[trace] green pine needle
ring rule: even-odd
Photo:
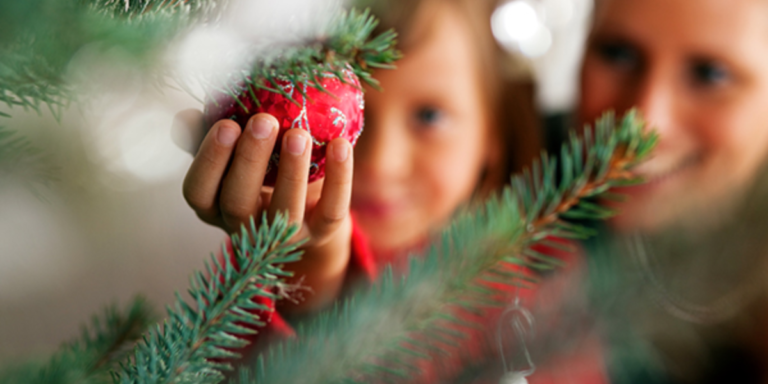
[[[523,283],[522,277],[504,272],[512,265],[557,267],[558,263],[531,248],[551,236],[582,239],[592,234],[588,229],[563,220],[564,214],[577,211],[593,219],[603,218],[609,212],[583,200],[589,197],[599,196],[611,187],[633,178],[630,169],[648,156],[656,141],[656,135],[644,132],[644,125],[634,113],[630,113],[618,124],[610,113],[601,119],[594,130],[587,128],[582,138],[574,137],[563,149],[559,163],[545,155],[530,172],[514,178],[511,187],[474,214],[460,217],[425,255],[412,258],[407,278],[395,279],[390,271],[371,289],[356,296],[322,315],[308,326],[300,328],[296,339],[280,344],[261,356],[253,375],[243,373],[240,384],[267,383],[366,383],[375,377],[377,381],[397,382],[401,375],[411,376],[418,371],[419,356],[438,356],[445,347],[460,346],[467,327],[458,320],[463,312],[476,313],[487,307],[505,305],[497,299],[500,292],[487,283],[502,282],[509,286]]]
[[[282,265],[299,260],[301,243],[288,243],[298,230],[296,226],[289,226],[285,215],[278,215],[270,225],[264,217],[259,227],[251,220],[250,232],[244,226],[241,235],[232,237],[234,256],[223,249],[223,262],[214,255],[205,267],[207,273],[197,272],[192,277],[189,292],[194,304],[189,304],[178,295],[174,306],[168,308],[169,318],[149,332],[137,346],[132,357],[115,373],[115,383],[219,383],[223,378],[223,371],[232,369],[226,361],[240,357],[238,351],[249,343],[239,337],[255,333],[254,329],[264,326],[264,319],[249,311],[256,310],[267,312],[271,309],[252,300],[258,297],[277,299],[270,291],[291,274],[282,270]]]

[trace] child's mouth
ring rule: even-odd
[[[373,219],[382,220],[394,217],[402,208],[402,204],[399,204],[394,201],[374,199],[353,199],[351,206],[352,210],[358,215],[366,216]]]

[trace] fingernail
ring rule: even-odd
[[[266,118],[258,117],[253,119],[248,123],[250,124],[249,129],[251,133],[256,139],[261,140],[268,138],[271,134],[274,128],[272,121]]]
[[[225,146],[232,146],[236,141],[238,137],[238,132],[234,129],[225,125],[220,125],[218,129],[217,136],[219,143]]]
[[[339,143],[334,146],[333,153],[334,160],[338,162],[344,162],[348,159],[350,152],[349,146],[344,143]]]
[[[306,137],[298,134],[288,135],[287,142],[287,148],[288,152],[292,154],[297,156],[301,155],[305,152],[307,141]]]

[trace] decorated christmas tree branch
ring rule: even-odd
[[[231,368],[227,361],[241,356],[236,352],[249,344],[242,337],[254,334],[259,327],[265,325],[264,315],[268,315],[272,309],[258,299],[277,299],[272,292],[290,273],[283,270],[281,265],[299,260],[300,254],[297,250],[301,243],[288,243],[297,231],[296,226],[289,226],[285,216],[278,215],[271,224],[264,218],[258,229],[252,219],[250,232],[244,228],[240,236],[232,236],[233,254],[223,248],[223,261],[213,255],[211,262],[206,264],[206,273],[198,272],[193,275],[189,292],[195,303],[190,305],[178,295],[175,306],[168,309],[169,318],[162,324],[151,330],[137,346],[133,355],[115,374],[115,383],[217,383],[223,379],[223,371]]]
[[[233,72],[222,75],[215,73],[180,74],[169,67],[155,65],[159,48],[193,26],[216,23],[229,2],[225,0],[82,0],[75,1],[31,0],[27,2],[5,2],[0,5],[0,45],[0,102],[13,110],[19,108],[40,113],[46,108],[58,119],[71,102],[78,99],[78,93],[65,74],[72,65],[72,58],[82,49],[104,53],[117,51],[125,53],[132,67],[142,69],[159,85],[164,87],[174,83],[194,95],[192,82],[199,82],[208,94],[206,102],[222,108],[206,108],[208,118],[215,119],[238,117],[247,120],[262,104],[263,93],[276,95],[304,108],[303,118],[293,116],[299,126],[309,129],[309,123],[314,101],[321,98],[330,98],[319,103],[332,109],[320,112],[334,128],[326,130],[332,138],[344,136],[354,143],[362,128],[362,82],[377,88],[379,83],[371,76],[374,69],[389,68],[401,55],[395,48],[397,34],[391,30],[373,37],[378,21],[367,11],[341,11],[308,39],[289,46],[277,46],[266,41],[257,42],[263,48],[239,49],[251,56]],[[323,162],[314,161],[313,170],[321,170],[312,177],[322,178]],[[325,130],[316,121],[312,121],[314,135]],[[315,157],[324,157],[324,150],[318,150]],[[316,143],[325,143],[324,137],[316,137]],[[228,108],[231,103],[240,110]],[[232,56],[241,56],[240,52],[233,52]]]
[[[312,159],[309,182],[321,179],[325,176],[326,145],[334,139],[343,138],[355,145],[363,130],[364,108],[363,82],[378,89],[378,81],[371,76],[375,69],[393,68],[393,64],[401,55],[395,47],[397,34],[392,30],[372,36],[379,21],[367,11],[352,10],[341,12],[311,39],[292,46],[272,48],[258,54],[250,69],[234,73],[222,80],[211,74],[204,74],[195,78],[179,80],[183,88],[191,88],[189,81],[198,80],[207,92],[204,121],[209,128],[222,119],[230,119],[245,127],[249,119],[258,112],[272,114],[280,122],[278,141],[287,130],[298,128],[308,131],[312,137]],[[264,185],[275,186],[281,150],[278,145],[273,151]]]
[[[266,52],[254,62],[251,70],[234,75],[224,89],[218,89],[222,93],[229,95],[232,100],[236,100],[245,113],[251,112],[246,104],[239,100],[243,93],[248,93],[252,101],[258,108],[262,105],[255,93],[261,90],[277,93],[299,105],[293,93],[278,83],[285,80],[294,85],[292,89],[307,98],[307,90],[300,84],[306,84],[311,87],[330,94],[323,84],[325,79],[334,78],[345,84],[352,83],[349,76],[343,72],[349,69],[356,78],[378,89],[379,83],[372,76],[373,69],[394,69],[393,63],[401,57],[401,53],[395,48],[397,35],[392,29],[373,38],[372,34],[379,21],[366,10],[362,12],[353,9],[347,12],[342,12],[326,26],[324,30],[318,32],[314,41],[306,41],[297,46],[291,46]],[[207,89],[215,88],[212,81],[205,84]],[[208,97],[215,102],[219,101],[217,97]]]
[[[9,106],[19,106],[39,111],[42,105],[48,106],[55,115],[75,97],[75,93],[63,78],[67,65],[78,50],[87,45],[99,44],[100,49],[119,48],[138,57],[151,53],[159,44],[168,42],[186,28],[200,23],[216,21],[227,4],[226,0],[86,0],[63,2],[52,0],[32,0],[25,2],[3,2],[0,6],[0,76],[0,102]],[[319,80],[323,73],[330,72],[345,82],[342,70],[348,67],[363,81],[376,87],[377,83],[370,74],[374,68],[388,68],[400,55],[394,48],[396,35],[392,30],[375,37],[370,36],[378,21],[367,12],[352,11],[341,13],[322,30],[317,32],[317,39],[282,49],[277,46],[256,60],[252,70],[242,76],[255,86],[280,92],[273,80],[279,76],[287,76],[296,81],[310,79],[313,87],[324,89]],[[268,79],[267,84],[249,79]]]
[[[588,128],[580,139],[575,136],[563,148],[560,163],[546,156],[529,172],[513,179],[512,186],[476,213],[459,218],[424,256],[412,258],[408,277],[396,279],[390,271],[371,289],[355,296],[300,330],[296,339],[280,345],[261,356],[253,374],[243,371],[240,383],[363,383],[372,381],[401,381],[418,373],[418,362],[448,346],[460,344],[469,326],[461,321],[461,313],[476,313],[486,308],[505,304],[498,296],[501,292],[494,282],[509,286],[522,283],[527,278],[516,266],[532,268],[552,267],[557,264],[551,257],[533,250],[532,245],[548,243],[550,237],[583,238],[591,235],[591,230],[564,220],[570,217],[603,219],[613,212],[586,200],[604,195],[610,188],[637,182],[630,170],[648,155],[655,144],[656,135],[644,132],[643,123],[631,112],[618,124],[610,114],[601,119],[593,130]]]
[[[110,379],[110,370],[116,368],[115,362],[122,360],[130,349],[155,319],[154,313],[143,298],[136,298],[124,313],[114,306],[108,307],[101,316],[95,316],[89,327],[83,327],[82,334],[79,339],[66,345],[44,365],[30,364],[0,373],[0,384],[49,384],[53,383],[64,384],[107,383]]]

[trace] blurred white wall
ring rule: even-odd
[[[224,236],[222,231],[203,225],[185,204],[181,192],[182,177],[192,158],[173,145],[170,139],[172,112],[196,104],[182,95],[162,96],[151,90],[141,90],[134,100],[125,100],[125,110],[120,117],[91,126],[74,112],[67,115],[61,126],[48,117],[15,115],[8,126],[23,126],[23,130],[51,159],[56,166],[61,180],[52,183],[50,188],[39,188],[39,198],[20,182],[0,184],[0,358],[49,351],[78,332],[79,325],[110,302],[126,303],[134,294],[143,293],[159,308],[172,301],[174,290],[185,290],[190,272],[201,267],[204,258],[218,247]]]

